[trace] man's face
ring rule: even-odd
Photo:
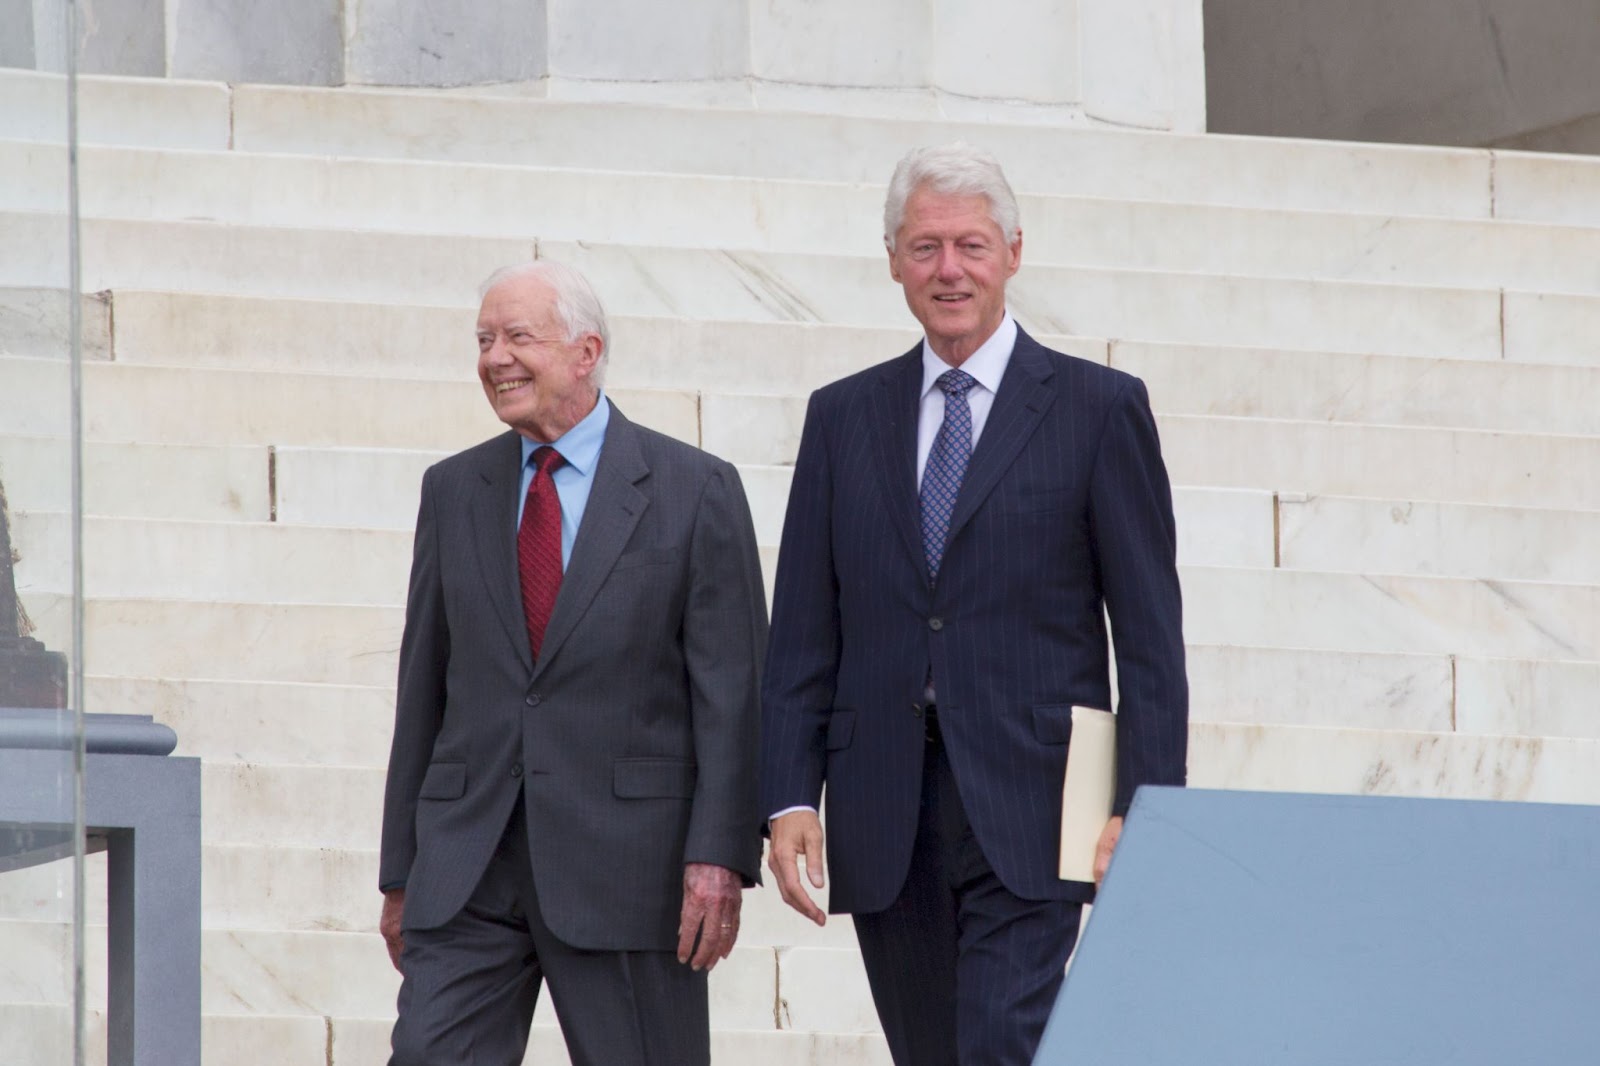
[[[959,365],[991,335],[1003,319],[1005,284],[1020,266],[1021,237],[1009,244],[990,214],[988,199],[982,195],[942,194],[922,185],[910,195],[890,258],[891,276],[903,286],[907,304],[924,329],[936,354],[952,365]]]
[[[479,352],[478,373],[489,401],[499,419],[528,438],[545,444],[554,441],[584,417],[593,408],[598,390],[590,377],[602,353],[602,341],[597,334],[583,334],[571,342],[555,308],[554,292],[538,277],[512,277],[492,287],[484,297],[477,323]]]

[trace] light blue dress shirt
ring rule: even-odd
[[[583,518],[610,417],[609,401],[601,390],[593,410],[551,445],[562,455],[565,461],[552,475],[561,509],[562,570],[569,564],[576,535]],[[518,524],[535,471],[532,455],[542,445],[522,437],[522,470],[518,503]]]

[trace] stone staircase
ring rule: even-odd
[[[81,85],[85,373],[88,710],[154,713],[204,762],[206,1061],[344,1066],[383,1062],[397,982],[377,936],[376,847],[398,641],[419,475],[431,461],[498,431],[473,376],[475,284],[494,267],[536,254],[569,260],[590,275],[614,319],[611,393],[631,416],[739,464],[770,576],[805,398],[815,386],[906,349],[916,334],[877,240],[884,180],[907,146],[964,138],[994,150],[1021,194],[1026,248],[1010,304],[1025,327],[1053,346],[1139,374],[1149,385],[1176,491],[1193,697],[1191,782],[1206,786],[1600,803],[1600,288],[1600,160],[1501,153],[523,99],[447,92],[327,90],[98,78]],[[68,421],[35,398],[61,381],[56,287],[66,268],[59,80],[0,71],[0,469],[12,501],[26,603],[49,644],[68,643],[67,496],[52,468]],[[846,920],[814,931],[765,889],[748,895],[740,948],[712,977],[716,1062],[888,1063]],[[0,1033],[16,1032],[25,1064],[59,1061],[68,938],[59,871],[36,870],[0,879]],[[545,1006],[531,1057],[564,1062]],[[103,929],[102,866],[93,863],[89,921]]]

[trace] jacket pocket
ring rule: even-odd
[[[618,557],[612,568],[613,572],[629,568],[668,563],[673,561],[679,556],[679,548],[658,548],[656,549],[643,549],[624,553]]]
[[[852,743],[856,712],[852,710],[835,710],[830,714],[826,737],[826,750],[832,751],[841,750],[848,747]]]
[[[429,765],[418,794],[419,798],[443,800],[459,799],[464,795],[466,779],[466,764],[458,762],[434,762]]]
[[[1072,724],[1072,704],[1047,704],[1033,706],[1033,724],[1036,737],[1039,741],[1049,744],[1067,744],[1070,739]]]
[[[613,789],[615,796],[626,799],[645,798],[693,798],[697,775],[696,763],[682,759],[633,757],[617,759],[614,763]]]

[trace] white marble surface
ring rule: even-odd
[[[265,8],[246,0],[185,0],[167,6],[166,73],[179,78],[227,81],[327,85],[341,84],[344,79],[344,48],[341,4],[334,0],[285,0]]]
[[[1050,193],[1153,200],[1470,218],[1490,218],[1489,158],[1486,153],[1444,149],[1148,133],[982,122],[901,121],[837,115],[575,103],[479,94],[311,89],[241,85],[234,90],[234,144],[239,150],[573,167],[579,169],[740,175],[885,184],[898,158],[913,145],[961,140],[985,146],[1000,159],[1019,194]],[[608,137],[589,135],[603,126]]]
[[[976,6],[963,0],[933,0],[928,6],[935,31],[931,35],[931,80],[944,91],[965,98],[995,97],[1038,103],[1078,102],[1081,33],[1078,16],[1082,0],[1000,0]],[[1127,63],[1147,77],[1153,73],[1147,61]],[[1093,47],[1104,48],[1103,42],[1089,42]]]
[[[148,600],[90,600],[86,606],[86,667],[95,674],[384,686],[394,682],[403,616],[401,608],[316,605],[274,605]],[[58,601],[42,596],[34,620],[42,623],[40,638],[53,647],[67,647],[66,612]]]
[[[1184,590],[1185,635],[1187,642],[1374,653],[1450,654],[1545,659],[1600,660],[1600,587],[1443,578],[1197,567],[1183,567],[1180,572]]]
[[[1451,730],[1455,680],[1449,655],[1392,654],[1383,652],[1351,653],[1320,650],[1192,643],[1186,648],[1191,721],[1446,732]]]
[[[84,505],[87,514],[184,519],[264,521],[270,517],[266,448],[217,446],[206,447],[90,441],[84,445]],[[66,512],[70,503],[69,452],[64,437],[0,437],[0,475],[4,476],[8,500],[15,511]]]
[[[240,224],[442,233],[485,238],[526,232],[542,239],[877,256],[883,186],[727,177],[621,173],[294,156],[275,156],[88,146],[82,152],[82,210],[91,216],[173,220],[200,219]],[[1036,195],[1021,199],[1029,263],[1062,265],[1575,292],[1600,292],[1600,230],[1498,221],[1423,218]],[[63,150],[24,142],[0,142],[0,165],[27,177],[12,192],[13,208],[60,209],[65,186]],[[273,194],[282,187],[305,190],[291,199]]]
[[[865,1034],[882,1032],[859,950],[815,947],[807,945],[778,949],[777,1012],[780,1027],[791,1030]]]
[[[178,734],[177,754],[201,757],[208,761],[378,768],[386,765],[394,708],[394,679],[379,685],[339,685],[298,682],[255,682],[166,677],[90,675],[86,680],[86,710],[95,713],[144,713],[172,727]]]
[[[71,306],[64,289],[0,288],[0,358],[17,357],[50,361],[55,367],[56,382],[64,383],[68,378],[66,361],[69,355]],[[108,294],[85,294],[79,298],[81,352],[85,362],[98,362],[110,357],[110,303]],[[4,425],[20,426],[12,409],[6,409]],[[9,381],[13,373],[26,373],[24,367],[8,367],[3,370]],[[19,384],[18,392],[30,387]]]
[[[1043,266],[1024,267],[1007,288],[1008,305],[1030,332],[1220,345],[1298,347],[1311,335],[1330,349],[1373,353],[1492,358],[1500,351],[1500,301],[1497,293],[1473,290]],[[575,263],[604,292],[615,310],[627,314],[822,322],[857,325],[900,325],[908,321],[901,294],[877,259],[568,244],[542,241],[541,253]]]
[[[1155,409],[1162,413],[1495,430],[1600,436],[1600,405],[1573,402],[1575,398],[1600,392],[1600,367],[1530,365],[1499,360],[1430,359],[1323,352],[1164,345],[1119,341],[1111,349],[1110,364],[1145,380]]]
[[[1600,740],[1600,662],[1524,661],[1501,659],[1461,658],[1456,665],[1456,727],[1464,733],[1509,734],[1536,737],[1568,737]]]
[[[1397,574],[1423,574],[1592,585],[1600,585],[1600,511],[1566,511],[1327,496],[1313,496],[1305,499],[1285,498],[1279,502],[1280,556],[1284,568]]]
[[[78,78],[79,133],[80,143],[145,145],[181,148],[228,148],[230,141],[229,87],[221,83],[178,80],[82,75]],[[64,143],[67,125],[67,96],[62,75],[0,68],[0,137]]]
[[[1600,447],[1600,437],[1532,434],[1178,415],[1158,416],[1164,458],[1175,483],[1272,489],[1277,491],[1581,510],[1600,510]]]
[[[385,770],[348,767],[291,766],[240,763],[211,763],[202,765],[202,799],[206,815],[202,827],[202,841],[208,843],[374,850],[378,848]]]
[[[851,0],[820,0],[805,4],[786,3],[781,0],[757,0],[750,4],[749,53],[751,75],[765,81],[846,87],[920,89],[931,85],[931,55],[937,34],[933,19],[933,5],[925,0],[877,0],[865,4]]]
[[[1082,98],[1088,115],[1123,126],[1196,132],[1205,131],[1206,89],[1202,8],[1200,0],[1079,0],[1081,47],[1080,51]]]
[[[1191,729],[1188,784],[1192,787],[1595,804],[1600,801],[1600,741],[1260,726],[1197,723]]]
[[[1524,363],[1577,364],[1592,367],[1600,365],[1600,300],[1592,296],[1539,293],[1507,292],[1505,296],[1505,358]]]
[[[1600,227],[1600,204],[1596,203],[1594,191],[1600,183],[1600,161],[1590,156],[1498,151],[1494,155],[1495,185],[1494,205],[1497,218],[1526,219],[1572,226]]]
[[[488,81],[525,81],[546,74],[548,51],[546,5],[519,0],[493,0],[452,8],[446,5],[422,7],[399,0],[350,0],[342,5],[344,83],[388,85],[457,85]]]
[[[83,529],[84,588],[87,596],[102,598],[149,598],[270,604],[309,604],[328,603],[404,606],[412,543],[409,531],[294,526],[281,523],[191,522],[138,519],[88,518]],[[66,515],[32,513],[16,518],[17,544],[36,547],[26,574],[31,587],[66,593],[71,590],[70,526]],[[41,546],[47,554],[44,560],[36,557]]]
[[[447,455],[442,451],[307,448],[287,447],[276,450],[276,512],[278,521],[293,524],[402,530],[415,528],[422,475],[428,467]]]

